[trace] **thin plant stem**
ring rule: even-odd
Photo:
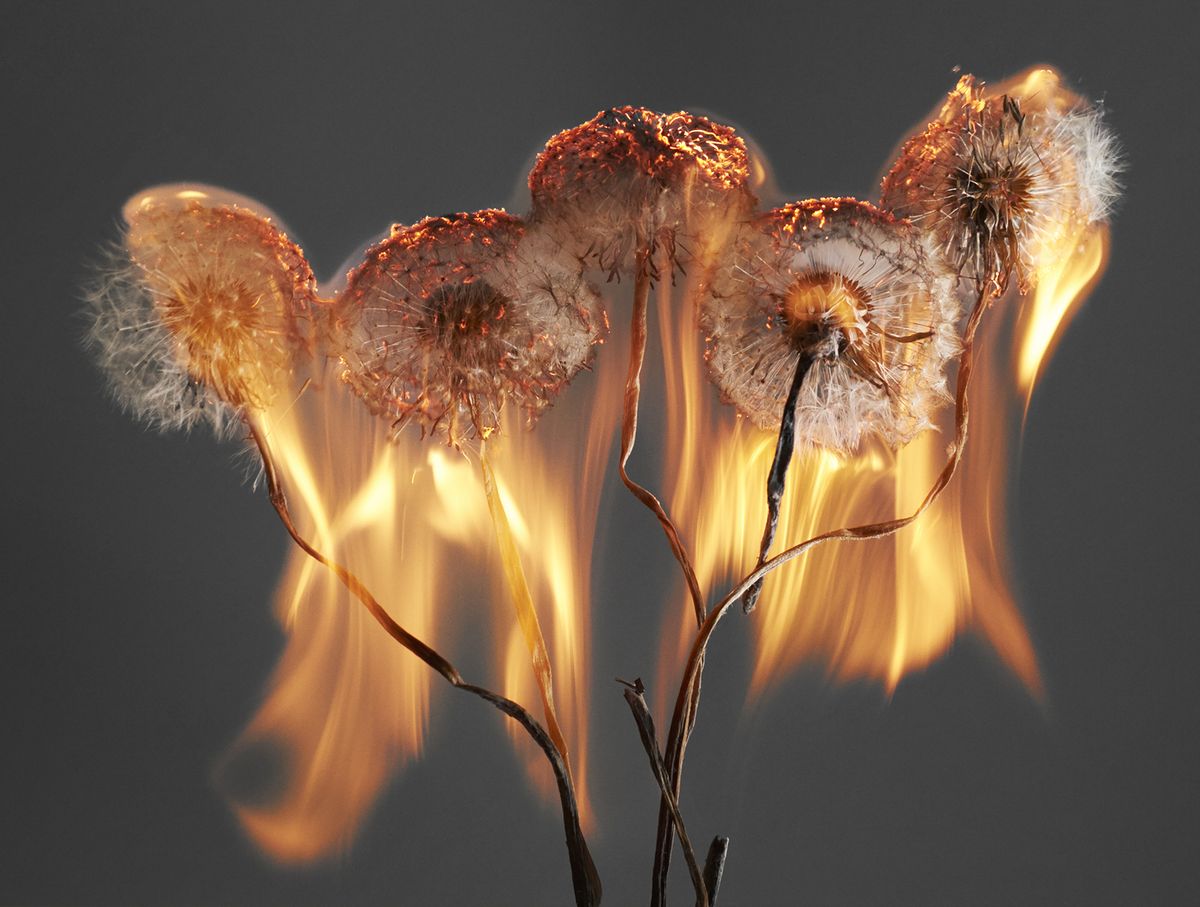
[[[505,507],[497,485],[492,466],[484,443],[480,449],[480,463],[485,493],[510,595],[529,654],[532,669],[542,702],[547,732],[561,755],[569,773],[570,759],[567,744],[559,723],[554,701],[552,668],[546,644]]]
[[[620,681],[625,687],[624,696],[632,712],[644,748],[649,758],[652,772],[658,784],[663,799],[667,802],[675,831],[680,841],[696,893],[698,907],[710,907],[708,887],[685,828],[681,813],[668,781],[667,773],[657,741],[652,718],[644,696],[645,688],[640,678],[631,683]]]
[[[673,753],[682,751],[694,725],[695,713],[690,701],[692,692],[702,675],[707,645],[717,625],[734,603],[772,571],[819,545],[829,541],[861,541],[889,536],[913,523],[936,501],[954,476],[961,461],[967,440],[969,417],[969,385],[974,366],[975,340],[982,318],[993,297],[986,286],[981,286],[975,305],[969,317],[964,333],[956,383],[955,404],[955,440],[942,470],[917,508],[907,516],[887,521],[832,530],[810,538],[761,563],[738,583],[717,605],[710,609],[692,645],[679,688],[665,746],[667,764],[673,764]],[[666,907],[665,887],[672,840],[668,836],[664,848],[656,852],[655,885],[652,895],[652,907]],[[675,790],[677,799],[682,779],[676,778]]]
[[[647,318],[651,278],[651,249],[645,246],[637,255],[629,366],[624,394],[619,469],[620,478],[629,491],[656,516],[666,535],[672,551],[684,574],[690,593],[698,625],[702,624],[706,613],[705,602],[692,564],[677,528],[656,496],[629,476],[626,466],[635,446],[640,395],[640,378],[645,356],[647,337]]]
[[[628,476],[627,464],[635,444],[640,393],[640,378],[645,356],[649,299],[653,270],[653,244],[643,244],[637,255],[631,335],[630,358],[624,397],[619,472],[622,481],[635,497],[655,515],[662,527],[687,584],[698,628],[702,627],[706,614],[705,600],[688,553],[678,530],[655,495]],[[668,861],[673,838],[670,799],[665,795],[661,798],[656,837],[653,877],[657,879],[665,870],[661,854],[666,850]],[[677,798],[684,748],[680,747],[668,754],[665,766],[667,779]],[[694,723],[700,696],[701,678],[698,673],[688,700],[688,726]],[[659,903],[652,893],[652,903]]]
[[[583,833],[569,768],[545,729],[519,704],[483,687],[467,683],[457,669],[437,651],[406,630],[392,618],[362,582],[347,568],[318,551],[298,530],[292,517],[274,459],[266,439],[257,426],[247,421],[249,432],[261,455],[266,483],[271,503],[289,535],[298,547],[314,560],[331,571],[391,637],[437,672],[453,686],[482,698],[519,723],[544,753],[556,777],[577,907],[597,907],[601,902],[602,886]]]
[[[798,359],[783,410],[773,458],[767,481],[767,515],[757,565],[761,565],[767,558],[777,531],[782,497],[786,489],[786,480],[794,450],[795,438],[795,410],[803,383],[813,363],[813,357],[805,352]],[[743,611],[748,614],[753,610],[761,593],[762,581],[751,586],[743,600]]]

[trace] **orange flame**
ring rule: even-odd
[[[221,774],[238,816],[259,846],[280,861],[309,861],[348,844],[357,825],[398,763],[420,753],[427,722],[430,672],[423,664],[399,650],[330,572],[296,549],[291,551],[276,597],[276,611],[290,637],[264,703],[234,746]],[[288,490],[291,508],[303,534],[321,551],[349,565],[378,594],[396,619],[420,637],[437,639],[432,619],[441,552],[419,532],[406,532],[406,522],[427,505],[413,494],[422,460],[415,446],[390,446],[363,407],[325,406],[324,393],[308,390],[292,407],[265,415],[261,428]]]
[[[821,659],[835,679],[874,678],[891,691],[907,673],[933,661],[966,628],[980,632],[1031,691],[1041,689],[1036,657],[1008,584],[1003,535],[1009,436],[1055,343],[1105,266],[1107,229],[1065,231],[1038,275],[1035,294],[996,302],[979,337],[970,442],[955,483],[915,525],[886,540],[825,545],[768,576],[753,622],[756,642],[752,692],[760,695],[803,660]],[[290,406],[270,411],[261,426],[282,473],[298,522],[317,547],[356,571],[400,623],[450,655],[449,626],[491,621],[501,693],[532,707],[538,698],[526,645],[495,561],[496,546],[478,462],[408,436],[390,445],[384,427],[324,372]],[[421,751],[427,720],[431,672],[388,640],[330,574],[297,550],[290,556],[276,601],[290,638],[264,705],[245,730],[223,772],[236,812],[254,841],[281,861],[313,860],[345,845],[394,769]],[[624,364],[616,336],[591,375],[578,379],[530,435],[509,422],[489,448],[499,494],[550,652],[556,700],[585,822],[590,816],[587,787],[591,554],[599,500],[621,406]],[[711,594],[722,591],[754,564],[765,515],[764,490],[775,441],[719,404],[702,365],[701,335],[667,280],[660,282],[658,304],[666,403],[667,490],[673,517],[692,547],[698,580]],[[782,508],[776,550],[825,530],[911,513],[944,463],[952,413],[939,433],[928,432],[898,453],[876,445],[851,458],[811,451],[794,462]],[[659,691],[670,689],[695,632],[694,616],[681,598],[668,612]],[[1006,85],[1064,104],[1070,99],[1051,70],[1037,69]],[[555,785],[539,753],[506,721],[534,784],[552,799]],[[454,599],[490,591],[490,616],[450,614]],[[475,571],[487,589],[445,587]],[[756,180],[766,180],[766,161],[755,155]],[[682,290],[685,305],[697,296],[691,282]],[[587,413],[583,431],[570,413]]]
[[[1052,253],[1053,264],[1040,268],[1036,287],[1023,306],[1016,335],[1019,343],[1016,378],[1018,390],[1024,394],[1026,410],[1035,384],[1067,324],[1100,277],[1108,257],[1109,233],[1108,228],[1092,228],[1065,233]]]
[[[406,434],[390,443],[386,428],[329,373],[304,387],[290,404],[263,415],[259,426],[280,469],[296,522],[318,550],[347,565],[370,588],[398,622],[448,655],[454,654],[446,627],[494,622],[503,683],[484,682],[536,711],[537,691],[506,588],[495,582],[451,586],[453,577],[495,577],[496,543],[478,463],[439,445]],[[290,637],[264,703],[232,748],[220,771],[221,781],[244,828],[265,852],[284,862],[311,861],[347,846],[384,784],[404,761],[420,754],[427,725],[431,671],[389,639],[329,571],[293,549],[277,593],[277,612]],[[587,763],[589,565],[600,480],[576,489],[580,474],[598,476],[609,443],[595,406],[592,451],[576,442],[572,428],[546,417],[536,436],[521,431],[514,418],[490,452],[499,490],[547,639],[562,727],[567,740],[581,814],[588,822]],[[537,787],[557,803],[553,779],[540,753],[512,722],[505,721]],[[455,601],[490,592],[491,612],[452,615]],[[507,646],[511,632],[517,632],[518,647]]]
[[[962,630],[978,631],[1031,691],[1040,693],[1040,677],[1033,648],[1008,583],[1004,534],[1010,425],[1026,409],[1033,385],[1064,328],[1103,271],[1109,237],[1106,226],[1064,226],[1038,271],[1035,292],[1025,300],[1013,296],[995,304],[979,339],[970,438],[958,476],[937,503],[914,525],[885,540],[822,546],[768,576],[754,621],[755,651],[753,693],[760,694],[804,660],[820,659],[835,679],[873,678],[892,691],[904,675],[938,658]],[[720,592],[753,567],[766,513],[765,487],[775,439],[736,416],[730,407],[715,407],[703,370],[699,334],[690,313],[675,311],[669,292],[660,295],[661,335],[667,394],[667,445],[681,465],[672,485],[672,511],[691,536],[698,579],[711,592]],[[946,412],[939,433],[927,432],[898,453],[874,445],[850,459],[815,450],[794,461],[782,507],[776,551],[826,530],[910,514],[928,491],[946,458],[945,444],[953,437],[952,412]],[[1027,98],[1029,108],[1077,103],[1052,70],[1040,66],[993,89]],[[674,677],[696,632],[689,608],[681,607],[668,619],[661,669]]]

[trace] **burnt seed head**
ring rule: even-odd
[[[500,428],[504,412],[512,409],[531,425],[586,362],[606,323],[596,295],[583,279],[579,261],[564,254],[542,234],[505,212],[493,210],[428,219],[410,227],[395,227],[390,237],[369,251],[341,297],[334,340],[347,384],[374,412],[389,420],[395,433],[411,424],[456,448],[489,437]]]

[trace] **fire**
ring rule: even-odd
[[[347,845],[363,816],[397,765],[420,753],[427,725],[431,672],[415,658],[405,657],[333,575],[298,549],[291,550],[276,596],[276,613],[289,632],[288,645],[272,679],[269,694],[227,757],[222,776],[237,815],[259,846],[280,861],[307,861]],[[283,477],[297,524],[318,550],[347,564],[375,591],[397,620],[423,638],[437,640],[434,614],[442,552],[422,532],[406,532],[408,521],[427,504],[415,491],[422,464],[416,445],[390,446],[363,407],[326,405],[329,388],[309,389],[293,405],[268,413],[261,428]],[[332,443],[348,436],[360,440],[355,446]],[[236,778],[248,774],[250,787]]]
[[[510,411],[486,450],[495,481],[491,510],[479,453],[463,454],[405,432],[396,440],[323,366],[262,416],[258,427],[280,469],[299,526],[315,547],[355,571],[398,622],[446,653],[454,651],[453,625],[490,635],[500,692],[529,707],[553,700],[585,824],[591,817],[587,782],[592,552],[600,498],[621,413],[624,362],[610,350],[596,359],[596,372],[575,382],[530,434]],[[820,660],[837,680],[873,679],[892,691],[906,674],[932,663],[965,629],[980,633],[1032,692],[1041,690],[1036,656],[1008,583],[1003,533],[1011,427],[1019,421],[1053,347],[1105,265],[1108,229],[1069,227],[1062,229],[1039,266],[1032,295],[997,300],[980,335],[969,446],[954,483],[916,524],[884,540],[824,545],[768,576],[754,617],[753,695],[764,692],[802,661]],[[276,609],[290,636],[264,704],[235,746],[221,774],[238,816],[258,845],[281,861],[312,860],[347,844],[392,772],[422,751],[428,723],[431,672],[395,647],[329,572],[295,550],[280,581]],[[692,317],[703,267],[695,266],[678,284],[658,281],[659,343],[666,397],[665,444],[675,471],[664,476],[670,511],[691,547],[698,584],[712,598],[744,575],[756,560],[766,509],[764,490],[776,440],[721,404],[703,369],[702,338]],[[944,464],[954,414],[945,412],[940,432],[926,432],[898,453],[876,443],[849,457],[818,449],[796,456],[783,498],[776,550],[830,529],[904,517],[918,506]],[[696,632],[693,612],[680,595],[680,607],[667,609],[659,693],[669,691]],[[1071,102],[1052,70],[1037,69],[993,91],[1018,90],[1044,104]],[[541,755],[516,725],[505,724],[535,786],[553,801],[555,783]],[[550,691],[539,691],[530,662],[543,635],[554,677]],[[542,632],[534,634],[520,604],[525,586]],[[756,186],[767,180],[766,162],[756,154],[751,161]],[[485,614],[472,603],[480,597],[492,600]]]
[[[496,581],[471,582],[469,576],[499,577],[495,539],[477,456],[471,458],[408,431],[392,442],[388,430],[326,370],[298,386],[292,400],[265,413],[258,423],[288,491],[290,507],[302,533],[322,552],[355,572],[400,624],[448,655],[455,650],[449,627],[465,626],[495,639],[500,682],[483,681],[536,712],[537,692],[508,591]],[[225,759],[218,776],[247,832],[264,851],[283,862],[310,861],[347,847],[381,789],[398,768],[421,753],[427,730],[432,671],[389,639],[331,572],[295,548],[290,554],[276,596],[276,613],[289,634],[288,643],[263,703]],[[599,475],[609,444],[595,407],[593,414],[594,451],[569,441],[576,431],[549,418],[536,435],[521,431],[513,418],[490,453],[500,494],[547,640],[560,716],[582,816],[590,819],[587,782],[590,554],[600,482],[576,489],[579,474]],[[537,788],[557,803],[553,779],[541,755],[513,722],[505,722]],[[492,601],[485,610],[472,603],[481,596]]]
[[[995,303],[981,334],[974,384],[970,438],[958,476],[934,506],[911,527],[874,543],[828,543],[767,577],[761,602],[753,616],[755,640],[753,693],[761,694],[802,661],[819,660],[836,680],[874,679],[892,691],[904,676],[939,657],[961,631],[972,629],[988,640],[1004,663],[1034,692],[1041,691],[1036,656],[1008,583],[1004,534],[1010,427],[1025,411],[1035,381],[1063,330],[1103,270],[1108,242],[1107,227],[1064,225],[1038,269],[1035,291],[1024,299],[1013,293]],[[727,407],[714,405],[702,367],[700,339],[691,318],[676,311],[668,292],[660,295],[661,335],[667,394],[667,446],[682,465],[671,484],[671,511],[691,535],[697,576],[709,593],[721,593],[754,565],[766,510],[764,490],[774,448],[774,435],[757,430]],[[952,412],[946,412],[939,432],[927,432],[897,453],[877,445],[845,459],[821,450],[800,455],[794,462],[782,506],[777,551],[826,530],[906,516],[920,503],[946,459],[946,443],[953,438]],[[1036,68],[991,90],[1035,99],[1030,106],[1075,104],[1052,69]],[[661,670],[675,677],[696,631],[688,608],[680,606],[668,619]],[[695,283],[687,289],[685,304],[696,296]]]
[[[1062,332],[1103,271],[1108,254],[1109,234],[1108,229],[1073,230],[1062,237],[1051,255],[1052,262],[1039,271],[1038,282],[1021,315],[1021,326],[1017,328],[1020,346],[1017,364],[1017,387],[1025,394],[1027,407],[1035,382]]]

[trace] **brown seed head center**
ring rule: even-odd
[[[952,193],[963,219],[981,239],[1002,238],[1017,228],[1021,218],[1028,210],[1031,200],[1032,180],[1027,168],[1017,163],[1004,161],[991,163],[976,161],[969,166],[958,169],[953,174]]]
[[[791,345],[798,351],[816,355],[836,355],[865,332],[868,297],[865,291],[854,281],[836,272],[815,271],[803,274],[791,285],[781,303],[781,313]]]
[[[485,281],[477,280],[469,283],[446,287],[432,294],[427,303],[427,317],[426,330],[435,347],[445,349],[448,360],[465,365],[481,365],[486,360],[495,360],[491,365],[500,365],[501,353],[507,349],[506,344],[492,335],[504,330],[510,304],[509,299]]]
[[[263,304],[262,297],[240,280],[219,280],[211,274],[172,283],[169,291],[156,297],[162,321],[178,342],[187,359],[187,369],[195,380],[211,385],[232,405],[264,406],[271,395],[273,375],[287,368],[286,356],[277,336],[283,330]]]

